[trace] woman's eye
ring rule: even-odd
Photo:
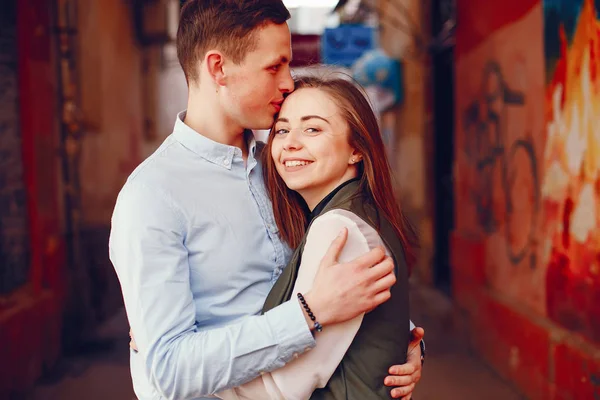
[[[279,129],[275,131],[275,134],[279,135],[280,134],[284,134],[288,132],[286,129]]]

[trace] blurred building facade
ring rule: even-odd
[[[457,309],[456,320],[467,327],[473,349],[531,399],[590,399],[600,395],[600,222],[598,180],[598,63],[600,28],[597,9],[593,0],[508,0],[498,4],[473,0],[381,0],[376,3],[380,44],[387,54],[401,61],[404,100],[381,114],[381,124],[390,145],[398,192],[406,211],[418,229],[422,243],[419,263],[412,277],[416,283],[436,286],[452,297]],[[3,0],[0,24],[0,344],[0,399],[25,390],[66,352],[75,351],[97,325],[122,305],[118,283],[106,255],[111,211],[118,192],[129,173],[169,135],[176,113],[186,106],[186,85],[172,46],[140,27],[140,20],[149,16],[165,17],[167,1],[77,0]],[[315,30],[302,31],[299,20],[292,23],[295,49],[308,62],[315,51]],[[330,18],[319,12],[322,22]]]
[[[166,18],[168,2],[125,2],[118,0],[58,0],[50,2],[38,0],[5,0],[0,5],[0,150],[2,167],[0,173],[0,338],[0,398],[17,397],[45,372],[53,368],[62,353],[75,352],[98,325],[123,305],[118,282],[108,259],[107,248],[111,214],[118,191],[133,168],[156,147],[169,132],[175,119],[175,113],[186,106],[186,85],[172,46],[160,46],[145,40],[155,34],[140,27],[140,18]],[[161,7],[147,11],[153,4]]]
[[[2,166],[0,170],[1,197],[0,304],[0,339],[4,343],[0,348],[0,397],[6,397],[8,390],[24,388],[40,375],[44,365],[51,365],[60,354],[59,343],[62,323],[62,300],[67,286],[63,280],[66,254],[60,193],[61,187],[59,156],[60,142],[57,113],[58,105],[56,67],[50,29],[50,16],[44,12],[47,7],[23,7],[25,2],[5,2],[0,13],[2,35],[0,83],[1,136],[0,143]]]

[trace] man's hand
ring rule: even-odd
[[[423,328],[417,327],[412,330],[411,340],[409,344],[407,355],[407,363],[390,367],[389,371],[390,375],[385,378],[384,383],[387,386],[391,386],[395,387],[391,392],[392,398],[400,398],[404,400],[411,400],[413,392],[417,383],[421,379],[422,368],[420,343],[424,336],[424,332]]]
[[[339,264],[337,260],[347,240],[348,231],[344,228],[340,234],[332,243],[321,262],[312,289],[304,295],[306,301],[319,323],[323,326],[346,321],[372,309],[391,298],[390,288],[396,282],[393,259],[386,257],[383,248],[375,248],[368,253],[348,263]]]
[[[134,350],[136,353],[138,350],[137,345],[134,338],[133,333],[130,328],[129,334],[130,340],[129,344],[130,348]]]

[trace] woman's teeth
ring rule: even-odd
[[[285,164],[286,167],[305,166],[311,163],[308,161],[286,161]]]

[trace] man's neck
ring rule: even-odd
[[[201,90],[198,87],[194,92],[190,91],[188,98],[187,112],[183,122],[195,131],[204,136],[216,142],[240,148],[245,160],[248,153],[247,139],[244,134],[244,128],[236,125],[223,113],[218,104],[218,99],[207,96],[202,96]]]

